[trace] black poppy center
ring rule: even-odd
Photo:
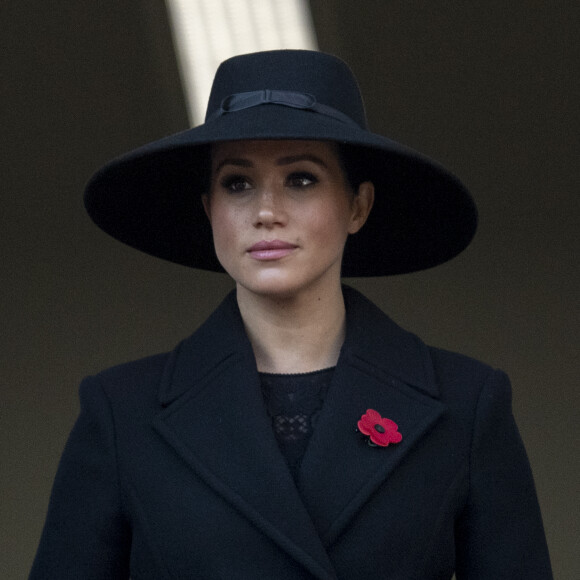
[[[375,430],[380,433],[385,433],[385,429],[382,425],[378,424],[377,423],[374,427]]]

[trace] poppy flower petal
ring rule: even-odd
[[[391,439],[393,443],[399,443],[401,440],[402,442],[402,434],[399,432],[397,431],[392,434]]]
[[[370,435],[371,431],[374,429],[374,425],[378,423],[381,418],[379,413],[369,408],[366,413],[362,416],[358,423],[359,430],[366,435]]]
[[[372,409],[368,409],[363,417],[367,417],[369,421],[373,421],[378,423],[382,418],[381,416],[376,410]]]
[[[390,439],[386,433],[380,434],[377,433],[376,435],[371,435],[371,440],[377,445],[382,446],[384,447],[389,445],[390,441]]]
[[[368,422],[364,421],[364,416],[362,419],[358,421],[357,426],[360,432],[367,436],[371,434],[371,431],[372,427],[373,426],[369,427]]]

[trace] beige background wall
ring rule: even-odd
[[[352,281],[399,322],[432,343],[480,358],[506,370],[513,380],[515,412],[534,468],[556,579],[580,578],[577,554],[578,524],[578,267],[579,3],[560,0],[490,1],[376,0],[311,0],[321,48],[350,61],[363,87],[371,126],[440,160],[458,174],[472,190],[481,211],[481,227],[473,245],[459,259],[432,271],[385,280]],[[97,231],[82,211],[81,193],[84,182],[107,159],[132,147],[188,126],[161,0],[65,0],[20,2],[5,0],[0,9],[0,237],[1,266],[0,547],[0,578],[26,578],[40,533],[58,458],[77,412],[77,384],[83,376],[113,364],[169,348],[196,328],[231,286],[227,278],[170,265],[129,250]]]

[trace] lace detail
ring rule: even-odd
[[[314,428],[333,375],[334,367],[308,373],[294,374],[284,374],[260,373],[262,391],[268,413],[272,420],[272,427],[278,443],[295,478],[301,461]]]
[[[274,431],[276,435],[285,441],[296,441],[308,435],[310,430],[309,417],[303,414],[292,416],[279,415],[272,418]]]

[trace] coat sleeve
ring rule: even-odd
[[[493,371],[480,392],[475,415],[470,457],[469,493],[466,506],[458,522],[456,532],[457,570],[457,580],[525,580],[550,580],[552,576],[548,552],[538,503],[530,465],[512,413],[511,404],[511,388],[507,376],[500,371]]]
[[[63,452],[52,491],[47,517],[33,567],[29,578],[33,580],[79,579],[90,580],[119,580],[129,578],[130,530],[123,513],[115,449],[115,431],[109,402],[96,378],[88,378],[82,383],[80,389],[81,411]]]

